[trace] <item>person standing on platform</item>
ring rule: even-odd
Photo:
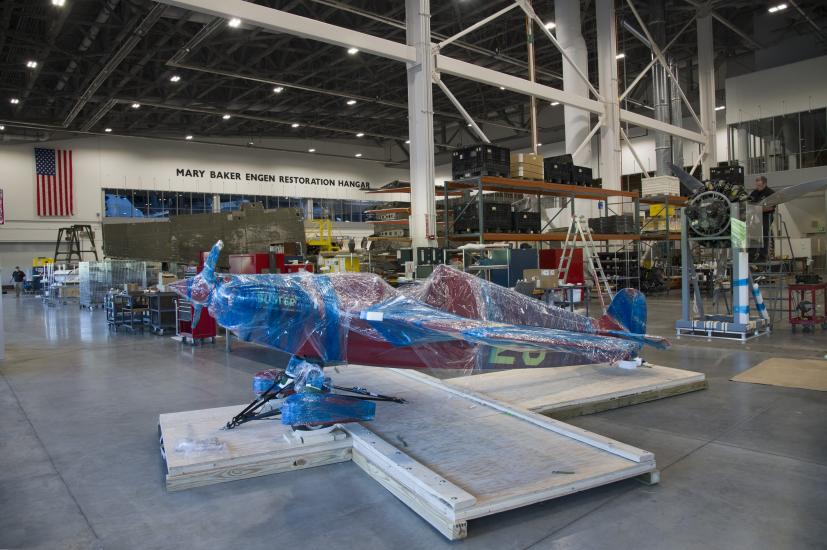
[[[762,248],[757,252],[756,259],[757,262],[766,262],[769,258],[770,230],[772,223],[775,210],[775,206],[768,206],[763,208],[763,216],[762,220],[763,228],[763,235]],[[755,187],[748,197],[748,200],[752,203],[759,203],[776,192],[773,189],[769,188],[766,176],[761,175],[756,177],[754,182]]]

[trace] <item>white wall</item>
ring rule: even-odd
[[[380,163],[348,158],[342,159],[311,154],[280,152],[195,143],[158,141],[119,137],[94,137],[0,147],[0,164],[3,178],[0,185],[4,192],[6,224],[0,227],[0,266],[31,266],[32,256],[53,256],[57,228],[80,223],[92,224],[98,236],[103,212],[102,188],[114,188],[270,195],[300,197],[357,199],[362,200],[408,200],[408,196],[399,194],[371,195],[358,188],[339,185],[339,180],[368,182],[374,189],[395,179],[408,179],[408,170],[388,168]],[[75,216],[66,218],[37,218],[33,147],[72,149],[73,158]],[[336,184],[326,185],[278,183],[281,176],[334,179]],[[245,173],[273,174],[277,181],[264,183],[245,180]],[[204,170],[203,176],[190,177],[177,175],[178,168]],[[210,171],[240,173],[241,180],[210,176]]]
[[[726,96],[726,123],[731,124],[768,117],[800,112],[827,106],[827,56],[823,56],[727,79],[725,84]]]

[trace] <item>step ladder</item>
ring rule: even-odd
[[[567,282],[568,275],[575,249],[582,248],[584,267],[593,282],[604,311],[607,306],[604,296],[604,289],[610,303],[614,296],[611,287],[603,269],[591,231],[583,215],[573,217],[568,229],[561,257],[558,266],[558,277],[561,282]],[[578,241],[583,242],[582,247],[577,246]]]
[[[84,254],[93,255],[95,260],[98,261],[98,256],[94,238],[94,234],[91,225],[77,224],[69,227],[59,228],[55,249],[54,260],[56,264],[75,264],[84,260]],[[84,248],[84,241],[88,243],[89,248]]]

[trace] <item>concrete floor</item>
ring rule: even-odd
[[[8,356],[0,365],[0,548],[312,548],[331,547],[429,549],[451,545],[442,536],[351,463],[347,463],[171,493],[165,492],[156,431],[158,413],[231,405],[249,400],[250,375],[278,357],[260,349],[242,348],[228,357],[220,344],[191,349],[164,337],[109,333],[102,312],[79,311],[76,306],[47,308],[37,298],[3,296]],[[793,335],[782,326],[772,335],[743,344],[682,338],[669,350],[644,354],[651,362],[705,372],[709,378],[708,390],[572,420],[574,424],[655,453],[663,481],[652,487],[629,480],[469,523],[469,538],[453,545],[480,548],[728,548],[827,548],[827,395],[818,392],[731,382],[728,378],[771,356],[822,358],[827,350],[827,333]],[[669,336],[680,305],[669,298],[650,301],[650,331]]]

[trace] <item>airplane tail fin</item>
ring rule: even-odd
[[[192,329],[197,326],[201,316],[202,309],[210,304],[211,299],[216,286],[215,281],[215,271],[219,255],[223,247],[223,241],[219,240],[212,248],[204,265],[200,273],[193,277],[187,279],[174,282],[169,285],[175,292],[193,303],[194,314],[192,320]]]
[[[635,341],[661,349],[667,348],[669,344],[666,339],[656,336],[646,335],[647,315],[647,307],[645,295],[636,289],[627,288],[618,291],[605,313],[598,321],[598,329],[600,333]]]

